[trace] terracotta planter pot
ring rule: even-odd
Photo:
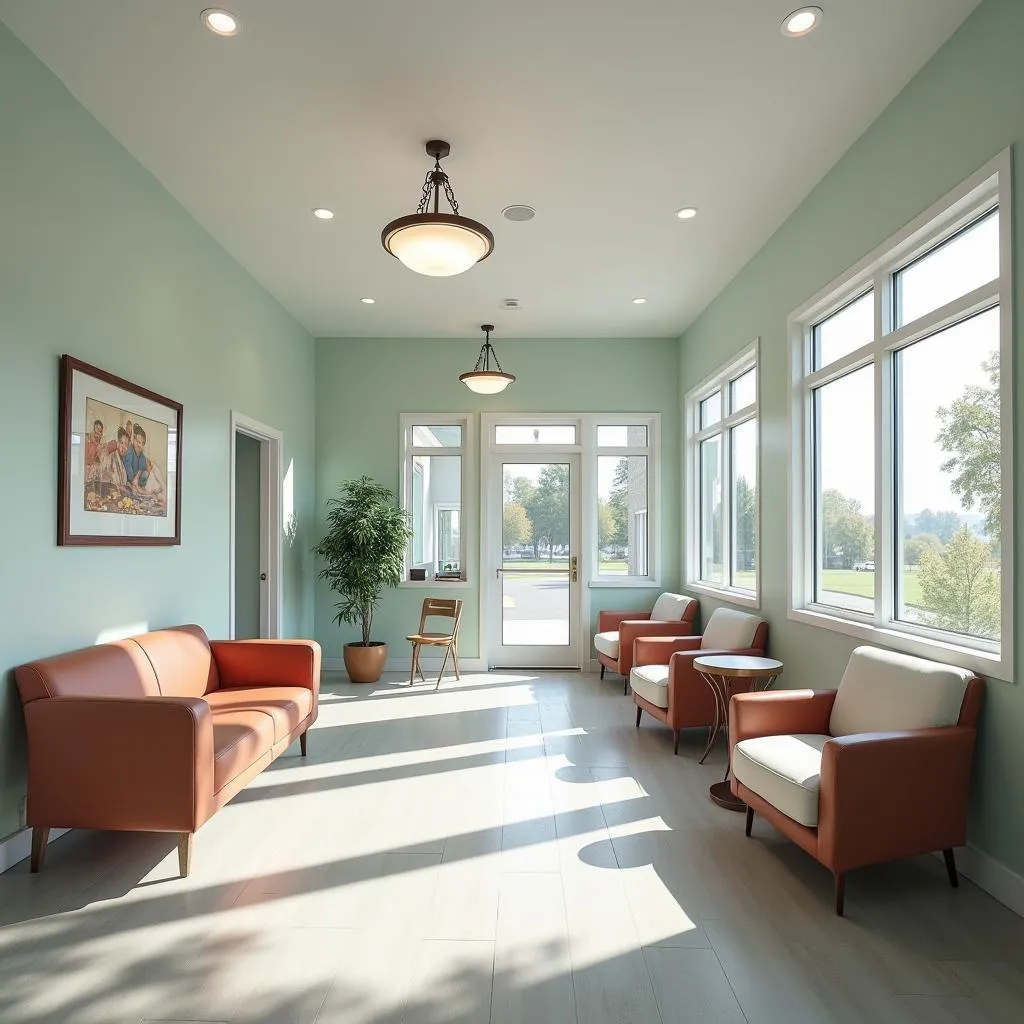
[[[383,671],[387,655],[387,645],[382,642],[371,642],[369,646],[363,646],[358,643],[345,644],[343,650],[343,657],[346,671],[352,683],[374,683],[378,681]]]

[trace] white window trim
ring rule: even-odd
[[[1014,570],[1013,525],[1014,464],[1013,459],[1013,343],[1012,160],[1009,148],[947,194],[789,316],[791,402],[790,406],[789,619],[836,631],[919,656],[941,660],[1003,680],[1013,679],[1014,620],[1013,595]],[[896,621],[893,606],[895,553],[885,527],[894,521],[893,509],[897,498],[893,477],[889,392],[893,352],[996,303],[1000,306],[1001,422],[1005,425],[1002,444],[1001,548],[1001,640],[999,645]],[[858,366],[875,366],[875,525],[876,599],[874,615],[860,615],[813,602],[815,557],[813,443],[810,427],[812,390]],[[1000,211],[1000,278],[888,334],[892,273],[954,233],[998,203]],[[808,373],[812,326],[869,288],[875,289],[875,340],[815,373]]]
[[[758,437],[756,530],[760,550],[761,522],[760,363],[758,338],[735,357],[708,376],[686,394],[684,403],[683,437],[685,493],[684,535],[685,571],[687,589],[745,607],[760,609],[762,569],[757,568],[757,583],[754,591],[738,588],[726,583],[718,585],[700,579],[700,443],[710,436],[722,435],[723,509],[723,565],[728,566],[731,577],[732,553],[732,531],[731,430],[753,419],[756,423]],[[722,391],[723,413],[726,407],[726,393],[731,381],[751,369],[755,370],[756,390],[754,403],[727,415],[711,427],[699,430],[699,408],[701,402],[717,391]]]
[[[412,459],[414,455],[461,456],[460,531],[460,567],[463,573],[462,581],[435,581],[431,570],[424,581],[408,579],[411,566],[411,541],[406,547],[403,579],[399,587],[405,589],[429,588],[451,590],[468,590],[477,585],[477,558],[478,545],[476,536],[479,496],[479,467],[476,455],[476,417],[469,413],[401,413],[399,462],[401,476],[399,492],[401,507],[409,512],[412,495]],[[419,425],[430,426],[460,426],[462,430],[462,443],[460,447],[436,447],[413,445],[412,428]],[[430,514],[436,519],[437,503],[433,503]]]

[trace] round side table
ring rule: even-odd
[[[708,743],[699,763],[703,763],[710,752],[720,732],[727,729],[729,701],[734,694],[770,688],[783,670],[783,663],[773,659],[740,655],[710,655],[693,659],[694,668],[710,685],[715,701],[715,720],[709,735]],[[710,788],[709,795],[713,802],[728,809],[738,811],[745,810],[746,804],[733,795],[728,781],[731,768],[728,764],[723,782],[713,784]]]

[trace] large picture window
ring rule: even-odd
[[[791,617],[1006,677],[1011,667],[1011,390],[1005,373],[1011,348],[1008,160],[1001,159],[974,177],[791,318],[794,357],[792,554]]]
[[[650,472],[654,451],[655,422],[647,419],[632,422],[610,423],[602,421],[596,425],[597,500],[597,539],[594,578],[598,580],[637,581],[650,582],[652,558],[652,540],[648,527],[648,510],[654,506],[653,483]]]
[[[688,530],[687,583],[692,588],[714,592],[736,603],[757,605],[759,590],[759,501],[757,384],[757,345],[726,365],[686,396],[686,448],[687,474],[686,497]]]

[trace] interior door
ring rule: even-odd
[[[579,668],[579,635],[580,463],[578,453],[498,454],[493,457],[490,487],[488,545],[489,660],[492,667]]]

